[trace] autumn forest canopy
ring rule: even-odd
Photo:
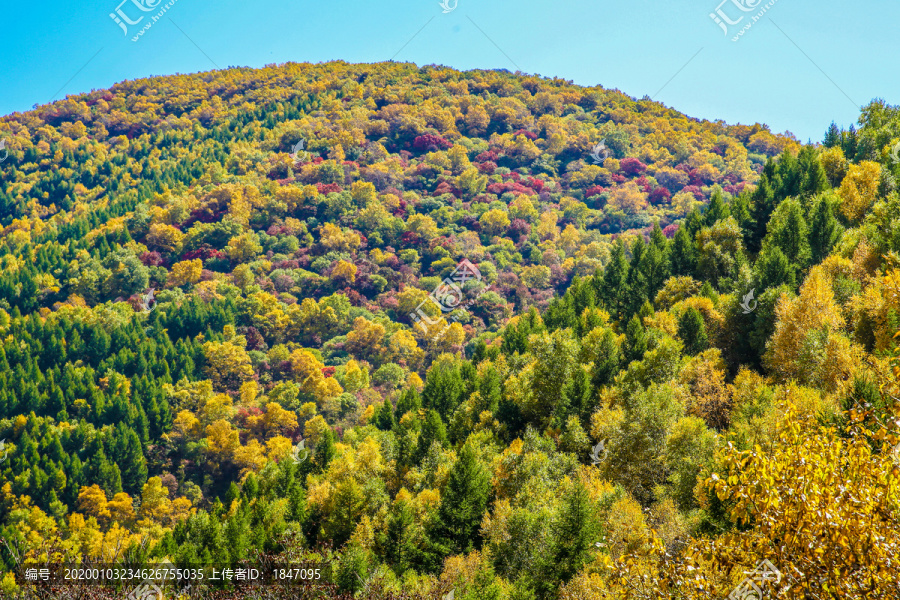
[[[388,62],[363,65],[336,63],[275,65],[131,81],[0,118],[7,157],[0,163],[0,587],[2,599],[30,591],[13,574],[26,566],[61,562],[232,564],[264,557],[327,562],[336,592],[363,598],[440,598],[452,589],[456,600],[709,600],[728,597],[764,559],[783,576],[768,596],[798,600],[900,598],[900,107],[874,99],[848,131],[832,125],[814,145],[755,126],[694,119],[657,102],[554,78]],[[478,274],[461,283],[455,310],[434,300],[465,263]]]

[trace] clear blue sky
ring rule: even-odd
[[[165,4],[165,0],[126,0],[120,11],[133,21],[146,14],[141,24],[130,26],[127,37],[110,16],[122,0],[87,0],[80,2],[6,2],[0,27],[3,53],[0,75],[0,114],[29,109],[35,104],[145,76],[204,71],[221,67],[341,59],[351,62],[373,62],[391,59],[459,68],[503,68],[574,80],[578,84],[617,88],[634,97],[650,96],[695,117],[746,123],[763,122],[779,133],[789,129],[802,140],[820,141],[831,120],[846,127],[857,120],[859,107],[877,96],[900,105],[900,78],[898,74],[900,3],[880,0],[850,3],[836,0],[779,0],[735,43],[730,38],[765,6],[767,0],[726,0],[719,10],[730,20],[744,19],[725,34],[709,16],[721,0],[615,1],[459,0],[454,10],[444,14],[438,0],[325,0],[178,1],[135,43],[130,38]],[[156,8],[141,12],[135,3]],[[755,8],[743,13],[736,4]]]

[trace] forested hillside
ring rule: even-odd
[[[133,81],[0,118],[6,155],[0,169],[0,570],[64,560],[231,564],[263,554],[327,560],[341,591],[367,597],[442,595],[452,589],[457,600],[724,598],[764,559],[779,569],[780,598],[892,598],[900,596],[900,450],[898,433],[900,293],[900,109],[875,100],[862,111],[858,129],[829,128],[822,144],[806,145],[766,128],[696,120],[657,103],[557,79],[394,63],[355,65],[338,62],[245,68]],[[13,597],[18,587],[7,572],[0,593]]]

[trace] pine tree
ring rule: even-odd
[[[417,447],[413,459],[415,463],[420,463],[426,455],[434,442],[438,442],[442,446],[446,445],[447,441],[447,434],[445,425],[439,414],[433,409],[429,409],[426,414],[425,419],[420,432]]]
[[[842,228],[834,215],[833,206],[827,197],[823,196],[814,203],[811,213],[810,220],[809,243],[811,251],[811,264],[818,264],[828,256],[832,248],[837,242],[841,234]]]
[[[394,409],[389,399],[386,398],[383,404],[376,412],[374,416],[373,423],[377,428],[383,431],[389,431],[395,427],[396,423],[394,416]]]
[[[764,173],[751,197],[751,212],[754,224],[754,233],[747,242],[747,248],[752,252],[758,252],[761,248],[762,241],[766,234],[766,230],[769,219],[775,208],[775,198],[767,176]]]
[[[552,536],[550,545],[541,562],[540,571],[541,575],[536,582],[539,597],[546,598],[554,597],[561,585],[569,581],[590,561],[592,547],[599,536],[600,524],[596,516],[597,510],[591,501],[589,492],[581,482],[577,481],[566,495],[563,506],[552,527]]]
[[[709,345],[708,337],[704,320],[699,311],[695,307],[690,307],[678,318],[678,334],[684,343],[685,347],[685,353],[689,355],[695,355],[707,349]]]
[[[638,316],[634,315],[629,322],[626,329],[625,356],[625,360],[626,364],[636,360],[641,360],[647,349],[647,342],[645,330]]]
[[[801,190],[801,194],[805,197],[811,197],[830,188],[828,181],[827,176],[819,158],[817,151],[811,146],[805,146],[800,152],[798,156],[800,167],[802,171]]]
[[[767,227],[768,232],[763,242],[763,248],[767,245],[775,245],[779,247],[795,271],[801,272],[808,266],[811,256],[808,227],[803,215],[803,210],[799,201],[794,198],[790,198],[781,203],[773,214]]]
[[[764,246],[757,259],[754,269],[757,286],[761,291],[783,285],[795,286],[796,280],[796,272],[785,255],[777,245]]]
[[[610,329],[605,329],[598,345],[598,351],[593,363],[593,367],[591,375],[591,384],[594,389],[598,391],[602,387],[611,384],[615,376],[620,370],[622,360],[622,356],[616,341],[615,333]]]
[[[681,226],[675,234],[670,258],[672,275],[677,276],[688,276],[695,273],[697,264],[697,252],[696,245],[685,226]]]
[[[717,185],[713,191],[709,205],[705,215],[704,222],[706,227],[711,227],[720,220],[726,219],[731,216],[729,208],[724,199],[722,189]]]
[[[415,516],[408,502],[404,500],[397,500],[392,507],[388,516],[385,531],[379,535],[379,541],[384,553],[384,558],[398,576],[402,576],[404,572],[412,566],[419,553],[414,538]]]
[[[606,266],[603,276],[600,297],[614,320],[623,315],[626,307],[625,300],[628,296],[627,282],[629,273],[629,266],[625,254],[625,248],[620,239],[613,247],[609,263]]]
[[[437,410],[441,415],[450,416],[456,408],[461,400],[464,388],[464,384],[460,370],[456,364],[444,361],[436,361],[428,371],[424,388],[422,394],[423,406]]]
[[[842,132],[838,127],[835,122],[832,122],[830,126],[826,132],[823,144],[826,148],[831,148],[840,144]]]
[[[490,474],[480,462],[472,445],[467,443],[462,449],[448,476],[447,481],[441,493],[441,501],[435,516],[435,520],[430,537],[444,556],[466,553],[481,546],[480,526],[491,490]]]

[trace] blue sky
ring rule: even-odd
[[[0,27],[4,55],[0,78],[0,115],[130,79],[227,67],[341,59],[351,62],[408,61],[420,64],[443,64],[457,68],[501,68],[569,79],[579,84],[616,88],[636,98],[646,95],[695,117],[746,123],[763,122],[779,133],[789,129],[802,140],[820,141],[831,120],[846,127],[857,120],[859,107],[877,96],[900,105],[900,80],[896,68],[900,41],[894,25],[900,21],[900,3],[883,1],[851,3],[834,0],[777,0],[735,43],[730,39],[772,0],[672,0],[666,2],[593,0],[545,1],[445,0],[453,9],[445,14],[437,0],[223,1],[178,0],[136,43],[131,38],[167,0],[87,0],[80,3],[49,1],[8,3]],[[130,20],[144,19],[125,34],[109,15],[119,9]],[[742,20],[724,32],[709,15],[717,10],[730,21]],[[142,11],[135,5],[142,3],[152,11]]]

